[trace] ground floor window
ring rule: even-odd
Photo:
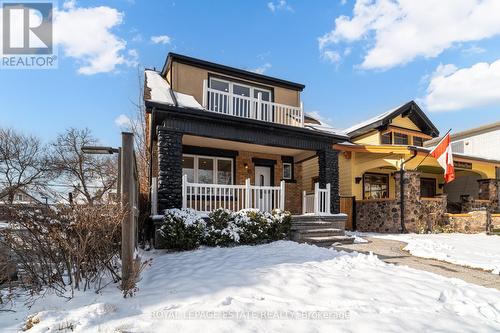
[[[233,184],[233,159],[229,158],[225,158],[194,155],[183,155],[182,164],[182,173],[187,176],[188,181],[193,183],[216,184],[228,185]]]
[[[364,199],[374,199],[389,198],[389,175],[385,174],[365,173],[363,179]]]
[[[436,193],[436,179],[432,178],[421,178],[420,181],[421,193],[421,197],[435,197]]]

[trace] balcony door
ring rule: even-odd
[[[210,78],[210,88],[222,92],[219,94],[213,92],[209,93],[209,109],[216,112],[232,115],[240,117],[271,121],[272,112],[271,107],[267,102],[271,102],[272,98],[272,94],[271,90],[256,87],[238,82],[234,82],[227,80],[216,78]],[[261,107],[262,111],[260,115],[256,115],[257,107],[257,101],[260,92],[262,102]]]

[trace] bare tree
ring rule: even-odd
[[[108,156],[84,154],[81,149],[84,146],[92,146],[98,143],[88,128],[80,129],[70,128],[65,133],[58,135],[52,145],[51,162],[53,167],[64,180],[72,184],[73,192],[82,195],[87,203],[92,205],[97,201],[101,201],[105,193],[116,186],[117,176],[116,167],[117,163],[116,159]]]
[[[0,189],[4,188],[4,193],[7,193],[8,202],[12,203],[14,199],[14,195],[18,190],[37,189],[43,187],[44,182],[49,175],[50,171],[47,155],[47,151],[41,142],[39,138],[29,135],[25,135],[12,129],[4,129],[0,128]]]
[[[150,160],[150,153],[148,143],[147,123],[148,119],[145,110],[143,98],[144,91],[143,72],[139,66],[137,75],[139,88],[138,91],[137,102],[131,101],[135,109],[134,116],[130,122],[130,129],[134,133],[137,164],[139,177],[140,193],[148,193],[149,191],[148,177]]]

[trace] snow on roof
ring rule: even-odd
[[[150,100],[156,102],[173,106],[176,106],[188,108],[204,109],[195,99],[193,96],[177,92],[172,90],[170,86],[167,82],[158,72],[150,70],[145,70],[146,78],[146,83],[147,87],[151,89],[150,96]]]
[[[401,107],[406,104],[402,104],[402,105],[380,114],[367,120],[357,124],[353,125],[352,126],[342,131],[346,134],[348,134],[364,127],[371,125],[371,124],[381,120],[388,116],[397,110],[401,108]]]
[[[323,123],[320,125],[308,123],[304,123],[304,128],[316,131],[319,131],[333,134],[341,136],[348,137],[342,130],[336,129],[327,124]]]

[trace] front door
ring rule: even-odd
[[[268,191],[256,189],[254,196],[254,200],[255,208],[262,210],[269,210],[272,203],[272,193]],[[255,166],[255,186],[271,186],[271,167],[267,166]]]

